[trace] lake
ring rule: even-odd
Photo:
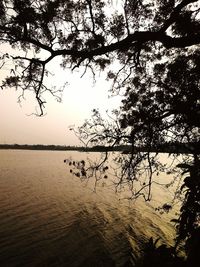
[[[70,174],[69,169],[62,161],[68,157],[78,158],[85,157],[84,153],[76,152],[42,151],[14,150],[0,150],[0,263],[0,267],[45,266],[51,267],[58,266],[76,267],[83,266],[124,266],[129,259],[131,254],[136,261],[144,244],[151,236],[172,242],[174,235],[174,229],[170,221],[170,214],[159,215],[150,204],[145,204],[142,200],[130,202],[119,198],[112,187],[99,187],[95,193],[92,187],[81,182],[79,178]],[[164,188],[157,190],[158,199],[152,202],[154,206],[161,203],[168,193]],[[97,153],[89,153],[90,158],[96,157]]]

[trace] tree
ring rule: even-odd
[[[98,111],[94,110],[93,117],[78,129],[79,136],[89,144],[102,145],[109,145],[109,148],[121,145],[129,145],[128,154],[119,156],[116,160],[122,167],[120,174],[116,173],[119,177],[118,185],[126,184],[131,188],[134,197],[141,195],[146,199],[150,201],[153,172],[158,170],[160,165],[155,156],[149,152],[167,151],[163,144],[170,144],[171,152],[176,152],[181,143],[184,150],[194,155],[193,163],[188,163],[190,175],[195,182],[191,189],[186,180],[184,183],[188,193],[185,197],[185,203],[191,203],[189,193],[194,192],[198,196],[200,184],[199,171],[195,173],[190,170],[199,170],[199,142],[200,102],[199,75],[200,65],[199,61],[200,27],[199,15],[200,11],[199,1],[195,0],[160,0],[152,1],[124,0],[115,5],[114,1],[90,0],[60,0],[44,1],[0,0],[0,38],[1,46],[7,45],[15,50],[12,54],[2,53],[1,60],[1,71],[9,59],[13,62],[12,68],[9,76],[2,81],[2,88],[13,86],[22,90],[22,97],[27,90],[33,91],[39,106],[39,115],[43,115],[45,102],[44,93],[48,92],[56,96],[57,91],[47,86],[45,77],[49,75],[48,64],[56,57],[62,57],[61,67],[73,69],[84,68],[84,72],[91,71],[95,77],[96,70],[108,70],[107,78],[113,80],[112,93],[124,92],[124,98],[120,110],[114,111],[111,120],[107,122],[102,119]],[[199,199],[193,199],[192,209],[196,206],[192,216],[186,212],[181,215],[177,224],[180,232],[184,228],[186,232],[181,238],[185,239],[193,234],[187,229],[191,229],[191,225],[196,227],[199,216]],[[103,164],[107,158],[107,152],[101,164],[92,169],[105,171]],[[148,181],[141,181],[142,173],[144,169],[148,172]],[[140,188],[134,189],[137,182],[141,185]],[[190,227],[187,228],[189,218],[193,218],[190,222]]]
[[[97,68],[104,69],[117,60],[122,68],[118,74],[124,72],[125,78],[127,73],[133,73],[139,64],[145,64],[146,60],[150,61],[165,57],[173,50],[179,52],[199,44],[200,40],[198,17],[198,1],[191,0],[175,1],[131,1],[125,0],[113,7],[112,1],[90,0],[75,1],[71,0],[67,1],[63,0],[45,1],[0,0],[1,15],[0,26],[0,38],[1,44],[9,44],[16,53],[10,54],[2,52],[1,61],[1,69],[8,60],[13,60],[13,66],[9,75],[2,83],[2,88],[9,86],[15,86],[22,90],[22,96],[28,89],[34,92],[40,108],[39,114],[42,115],[45,102],[42,95],[47,91],[54,95],[55,91],[45,85],[45,77],[48,73],[48,63],[56,57],[62,57],[62,66],[73,69],[81,66],[94,72]],[[114,73],[109,73],[108,77],[112,78]],[[118,79],[114,85],[120,85]]]

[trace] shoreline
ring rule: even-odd
[[[53,145],[43,145],[39,144],[35,145],[23,144],[25,145],[13,144],[0,144],[0,150],[5,150],[9,149],[16,150],[32,150],[59,151],[68,151],[89,152],[122,152],[123,154],[127,154],[141,152],[162,153],[186,154],[200,154],[200,150],[199,145],[192,143],[185,144],[181,143],[172,144],[166,143],[161,146],[149,148],[145,147],[134,147],[134,151],[130,145],[124,145],[113,147],[100,146],[88,147],[73,146]]]

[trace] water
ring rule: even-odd
[[[84,155],[78,152],[37,151],[1,150],[0,155],[0,267],[34,266],[49,267],[60,266],[74,267],[85,266],[124,266],[129,259],[131,252],[136,260],[145,240],[152,236],[159,237],[165,240],[172,241],[174,232],[167,215],[159,216],[150,206],[146,206],[142,201],[131,203],[127,201],[119,201],[119,196],[115,194],[111,188],[98,188],[97,193],[93,192],[90,186],[86,186],[76,177],[71,176],[63,160],[71,155],[76,158]],[[158,191],[159,195],[163,197],[164,192]],[[95,156],[91,152],[90,157]]]

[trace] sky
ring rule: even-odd
[[[48,78],[50,83],[57,86],[59,88],[67,80],[69,84],[64,89],[62,100],[62,103],[58,103],[52,96],[46,98],[47,102],[45,110],[45,116],[41,117],[34,115],[29,115],[35,111],[35,107],[34,96],[27,94],[26,99],[22,101],[21,105],[17,102],[19,94],[21,93],[12,88],[0,91],[0,144],[44,144],[73,145],[82,145],[78,139],[69,128],[71,125],[80,126],[84,123],[84,120],[90,117],[93,108],[97,108],[103,112],[108,109],[110,110],[119,106],[120,102],[120,97],[116,97],[108,98],[111,83],[105,81],[105,74],[97,75],[95,85],[89,72],[81,78],[82,72],[80,71],[74,71],[72,74],[70,70],[61,70],[58,65],[54,65],[54,76]]]
[[[16,91],[13,87],[5,90],[0,90],[0,144],[42,144],[73,145],[82,145],[78,139],[69,128],[71,125],[80,126],[84,123],[85,119],[90,118],[92,109],[97,108],[103,112],[119,107],[121,101],[121,97],[116,97],[108,98],[108,91],[111,87],[111,83],[105,81],[106,77],[106,73],[98,74],[96,76],[96,82],[94,85],[91,73],[87,72],[82,78],[83,70],[76,70],[72,74],[70,70],[63,70],[59,67],[60,59],[57,58],[52,61],[48,67],[55,75],[48,77],[48,84],[58,88],[63,85],[66,81],[69,83],[64,90],[62,98],[62,103],[58,103],[52,96],[46,97],[47,103],[44,111],[47,115],[40,117],[30,114],[34,112],[36,104],[34,95],[29,94],[25,95],[26,99],[20,105],[17,101],[21,91]],[[15,53],[8,44],[0,45],[0,56],[6,52],[11,54]],[[10,69],[10,66],[4,66],[6,70]],[[45,52],[42,52],[42,57],[45,57]],[[24,56],[24,52],[17,51],[17,54],[21,52]],[[118,2],[113,3],[119,7]]]

